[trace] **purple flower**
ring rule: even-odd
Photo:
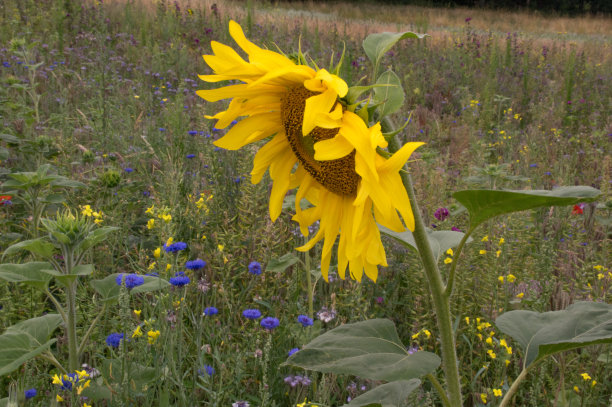
[[[187,244],[179,241],[171,244],[167,246],[168,245],[164,244],[163,247],[166,252],[176,252],[184,250],[187,248]]]
[[[170,284],[171,284],[176,287],[181,287],[186,285],[190,283],[190,278],[186,276],[184,272],[180,271],[175,273],[175,276],[169,279]]]
[[[262,272],[261,264],[259,262],[253,261],[248,266],[248,271],[252,274],[256,275],[260,275]]]
[[[453,231],[460,232],[462,231],[458,228],[454,226],[450,229]]]
[[[186,158],[191,159],[195,157],[195,154],[188,154],[187,153]]]
[[[134,169],[130,167],[126,167],[125,169],[124,167],[124,171],[127,173],[130,173],[134,171]]]
[[[107,345],[116,348],[118,348],[120,343],[124,336],[123,333],[110,333],[112,334],[108,335],[105,341]]]
[[[191,131],[188,131],[188,134],[192,136],[197,135],[198,133],[198,131],[193,130],[189,130]]]
[[[245,309],[242,314],[245,318],[252,319],[256,319],[260,318],[262,314],[261,313],[258,309]]]
[[[260,323],[260,325],[264,328],[271,331],[273,329],[279,326],[280,324],[279,320],[277,318],[271,317],[265,317]]]
[[[434,217],[440,221],[442,221],[446,219],[449,215],[449,212],[447,208],[441,207],[436,210],[434,214]]]
[[[299,315],[297,319],[299,323],[301,323],[303,327],[305,327],[313,325],[313,320],[307,316],[305,315]]]
[[[298,352],[299,350],[299,348],[292,348],[288,353],[288,355],[289,357]]]
[[[37,394],[37,390],[34,388],[29,389],[24,391],[25,398],[26,400],[35,397]]]
[[[126,288],[131,289],[144,283],[144,278],[141,276],[133,273],[127,274],[122,273],[116,277],[116,281],[117,285],[121,286],[123,282],[125,284]]]
[[[204,314],[206,316],[210,316],[218,314],[218,309],[215,307],[207,307],[204,311],[203,315]]]
[[[207,263],[204,260],[198,259],[190,261],[188,261],[186,262],[185,266],[187,269],[196,270],[201,269],[205,267]]]
[[[208,375],[211,376],[215,374],[215,370],[212,366],[208,365],[205,365],[205,370]]]

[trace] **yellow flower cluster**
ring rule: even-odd
[[[100,225],[103,221],[102,217],[103,219],[104,213],[101,211],[94,211],[91,207],[90,205],[83,205],[85,206],[80,206],[81,210],[81,214],[86,217],[93,217],[94,219],[94,223],[98,225]]]
[[[411,338],[414,339],[420,338],[419,337],[422,332],[426,337],[428,340],[431,336],[431,332],[430,331],[426,329],[423,329],[413,335],[412,336]]]
[[[165,223],[170,223],[172,219],[172,215],[169,213],[170,209],[166,207],[159,209],[155,208],[155,205],[153,205],[145,210],[145,214],[151,216],[147,223],[147,229],[153,229],[156,223],[155,218],[162,220]]]
[[[150,344],[154,344],[157,340],[160,335],[160,331],[158,330],[151,330],[147,332],[148,339],[148,343]]]
[[[198,200],[194,202],[196,206],[198,210],[198,211],[202,211],[207,215],[209,214],[210,210],[208,206],[208,203],[213,199],[213,195],[212,194],[208,195],[205,193],[201,193]]]
[[[74,374],[65,374],[61,376],[56,374],[52,378],[52,384],[60,385],[64,389],[68,389],[67,383],[71,383],[71,387],[78,385],[76,388],[77,394],[80,395],[84,389],[90,386],[89,374],[84,369],[80,371],[76,370]],[[59,395],[57,395],[56,398],[58,402],[63,401],[63,398]]]

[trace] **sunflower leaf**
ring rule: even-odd
[[[30,262],[29,263],[19,264],[9,264],[11,263],[0,264],[0,279],[14,283],[21,283],[35,287],[44,290],[52,278],[53,277],[44,271],[46,270],[50,270],[54,268],[49,262]]]
[[[379,103],[380,105],[378,110],[381,117],[386,116],[400,109],[404,102],[405,98],[404,91],[399,78],[393,71],[389,70],[383,72],[377,80],[377,85],[390,85],[388,86],[378,87],[374,88],[374,95],[373,99],[375,103]]]
[[[274,272],[279,273],[283,272],[288,268],[299,262],[299,258],[292,253],[288,253],[278,258],[270,260],[267,265],[266,272]]]
[[[524,368],[541,359],[555,353],[594,344],[612,343],[612,305],[603,303],[585,302],[578,302],[561,311],[553,311],[541,313],[523,310],[511,311],[503,314],[496,319],[495,323],[501,331],[510,336],[521,345],[525,353]]]
[[[472,229],[485,221],[499,215],[542,207],[571,205],[596,200],[601,194],[600,190],[587,186],[575,186],[571,187],[562,187],[551,190],[514,191],[510,190],[466,190],[455,192],[452,196],[465,207],[470,214],[470,222]]]
[[[100,280],[92,280],[90,283],[93,288],[101,297],[102,301],[112,303],[117,301],[120,293],[120,287],[116,282],[116,278],[121,273],[114,273]],[[142,276],[144,279],[144,283],[130,290],[131,294],[150,292],[166,288],[171,285],[168,281],[155,276]]]
[[[381,33],[369,34],[364,40],[362,45],[366,54],[374,66],[374,73],[373,78],[377,77],[378,70],[380,63],[386,52],[387,52],[399,41],[403,39],[411,38],[421,39],[428,35],[409,32],[398,33],[385,32]]]
[[[449,231],[433,231],[428,228],[427,234],[433,253],[437,260],[450,248],[457,247],[465,234],[461,232]],[[380,232],[393,239],[405,246],[418,251],[415,240],[411,231],[407,230],[403,232],[395,232],[381,225],[378,225]],[[465,243],[469,243],[474,240],[470,237]]]
[[[400,380],[377,386],[377,387],[357,397],[342,407],[365,407],[374,405],[384,407],[400,407],[405,405],[406,399],[410,393],[418,388],[421,383],[419,379],[413,379],[409,380]]]
[[[369,379],[390,381],[401,380],[410,380],[434,371],[440,365],[440,358],[433,353],[422,351],[410,354],[400,340],[394,325],[392,321],[385,319],[373,319],[355,323],[342,325],[319,336],[290,357],[284,364],[325,373],[350,374]]]

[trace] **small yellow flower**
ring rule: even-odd
[[[481,250],[480,249],[479,254],[483,255],[487,253],[487,251],[485,250]]]
[[[228,260],[226,256],[224,256],[223,259],[224,264],[227,264],[229,260]]]
[[[218,244],[217,249],[218,247],[218,250],[222,252],[224,249],[224,245]]]
[[[478,337],[481,342],[482,340],[482,334],[478,333],[477,336]]]
[[[152,262],[148,267],[149,270],[153,270],[155,268],[156,264],[156,262]]]
[[[506,358],[505,363],[507,367],[510,363],[510,360],[508,359],[507,360]]]
[[[148,343],[150,344],[154,344],[160,335],[160,331],[158,330],[151,330],[147,332],[148,339]]]
[[[498,279],[499,282],[502,283],[504,282],[504,278],[503,276],[499,276]]]
[[[597,279],[600,280],[602,280],[604,278],[604,274],[600,273],[597,274]]]
[[[201,239],[204,240],[207,238],[206,235],[202,235]]]
[[[89,375],[86,370],[83,369],[82,371],[78,371],[78,370],[75,371],[77,374],[80,380],[85,377],[89,377]]]
[[[493,389],[493,393],[495,397],[501,397],[502,395],[502,390],[500,389]]]
[[[90,381],[92,380],[87,380],[82,386],[78,386],[77,389],[77,394],[80,395],[84,389],[88,388],[90,385]]]
[[[516,279],[516,278],[513,274],[509,274],[507,277],[507,281],[510,283],[513,283]]]
[[[296,407],[306,407],[308,402],[307,403],[307,398],[305,398],[304,402],[296,405]]]
[[[166,271],[169,271],[172,267],[172,265],[170,264],[166,264]]]
[[[580,393],[580,391],[578,387],[579,386],[574,386],[573,389],[576,393]]]
[[[453,248],[449,248],[446,252],[447,255],[452,256],[454,255],[454,253],[452,249]]]
[[[501,339],[499,343],[501,345],[499,346],[506,347],[507,347],[507,343],[505,339]]]
[[[596,379],[595,381],[594,379],[591,384],[592,387],[594,387],[597,383]]]
[[[56,401],[59,402],[63,402],[64,400],[58,393],[56,396]]]
[[[63,383],[60,377],[56,374],[53,377],[52,384],[63,385]]]
[[[153,215],[155,209],[153,204],[151,207],[147,208],[145,212],[146,214],[150,214]]]
[[[83,208],[82,209],[81,214],[87,217],[91,217],[93,213],[93,211],[90,206],[91,205],[85,205],[81,207]]]
[[[465,317],[465,321],[467,325],[468,324],[469,326],[470,322],[470,318],[469,317]]]
[[[499,245],[501,245],[505,243],[505,239],[503,237],[499,239]]]
[[[154,228],[155,223],[155,219],[154,218],[150,218],[152,219],[149,219],[147,223],[147,227],[149,230]]]
[[[501,254],[501,250],[497,250],[496,253],[496,257],[499,258]]]
[[[589,374],[587,373],[582,373],[581,375],[583,379],[583,380],[587,381],[591,380],[591,378]]]
[[[141,97],[138,95],[134,95],[135,100],[136,99],[139,99]]]
[[[172,219],[172,216],[169,214],[162,214],[161,216],[160,214],[160,219],[162,219],[165,223],[169,223]]]
[[[452,261],[452,258],[448,257],[444,260],[445,265],[446,264],[452,263],[453,259]]]
[[[491,337],[488,337],[485,341],[488,345],[492,345],[493,343],[493,341]]]
[[[504,349],[506,349],[507,354],[512,354],[512,347],[508,346]]]
[[[132,335],[132,338],[139,337],[143,336],[140,325],[138,326],[137,326]]]
[[[170,246],[173,242],[173,240],[174,242],[173,237],[169,237],[165,244],[166,246]]]
[[[84,402],[83,407],[92,407],[92,406],[86,403],[85,404]]]
[[[487,394],[485,393],[481,393],[480,396],[481,399],[484,404],[488,403],[487,402]]]
[[[161,248],[159,247],[154,250],[153,254],[155,258],[160,258],[161,254]]]
[[[597,265],[593,266],[594,269],[598,271],[600,271],[604,269],[604,266],[600,265]]]
[[[519,292],[516,296],[517,298],[522,299],[524,297],[524,293],[522,291],[520,294]]]
[[[488,240],[488,235],[485,235],[481,240],[481,242],[487,242]]]
[[[429,330],[425,329],[424,331],[423,329],[424,334],[426,335],[428,339],[431,337],[431,334]]]
[[[142,311],[140,310],[134,309],[133,311],[136,316],[139,317],[140,317]]]
[[[489,356],[493,359],[496,359],[496,355],[494,351],[490,349],[487,352]]]
[[[94,220],[94,223],[97,225],[101,225],[99,224],[103,223],[103,220],[104,219],[98,218]]]
[[[413,339],[417,339],[419,337],[420,333],[421,332],[416,332],[418,333],[413,334],[411,338]]]

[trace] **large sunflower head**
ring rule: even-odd
[[[414,223],[409,200],[398,172],[410,155],[421,143],[409,143],[387,160],[376,151],[387,146],[378,123],[370,127],[341,100],[348,93],[348,86],[344,80],[324,69],[316,69],[296,63],[284,55],[259,47],[247,40],[240,26],[232,20],[229,26],[231,36],[248,57],[248,62],[229,46],[213,41],[211,45],[214,55],[205,55],[204,59],[213,71],[213,75],[200,75],[207,82],[233,80],[241,83],[196,93],[209,102],[231,98],[228,109],[207,118],[217,119],[216,128],[225,128],[236,119],[243,118],[214,144],[225,149],[236,150],[248,144],[271,138],[255,155],[252,173],[252,183],[258,183],[268,169],[273,182],[269,206],[272,221],[279,217],[285,195],[290,189],[298,187],[295,204],[296,214],[293,219],[299,223],[302,234],[308,236],[308,227],[318,221],[319,229],[313,238],[298,250],[307,250],[320,240],[324,240],[321,267],[323,276],[327,278],[333,247],[338,237],[338,272],[343,279],[347,268],[352,278],[360,280],[364,271],[371,279],[376,280],[379,265],[387,266],[385,254],[376,222],[396,231],[405,230],[400,214],[408,228],[413,229]],[[304,197],[313,205],[304,211],[299,204]]]

